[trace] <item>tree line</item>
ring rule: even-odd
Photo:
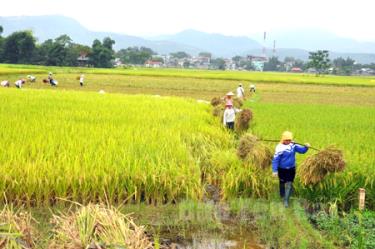
[[[85,64],[94,67],[108,68],[113,67],[113,61],[117,56],[124,64],[143,64],[157,53],[148,48],[142,47],[132,47],[115,52],[113,48],[115,41],[108,37],[104,38],[101,42],[98,38],[94,40],[91,47],[89,46],[76,43],[66,34],[60,36],[54,39],[49,39],[39,44],[31,31],[18,31],[11,34],[6,37],[2,37],[3,27],[0,25],[0,63],[23,64],[30,64],[52,66],[80,66],[79,57],[83,60]]]
[[[356,61],[349,57],[345,58],[339,57],[331,61],[329,58],[329,51],[325,50],[319,50],[314,52],[309,52],[309,59],[307,62],[291,57],[287,57],[282,61],[279,60],[278,57],[271,57],[264,65],[264,71],[289,71],[293,68],[299,68],[303,71],[307,70],[311,68],[315,70],[316,74],[326,74],[328,73],[338,75],[350,75],[354,73],[354,72],[363,68],[367,68],[375,70],[375,63],[368,64],[364,64],[356,63]]]
[[[31,31],[21,31],[15,32],[6,37],[2,37],[3,27],[0,25],[0,63],[23,64],[30,64],[52,66],[80,66],[82,62],[77,58],[83,58],[85,65],[95,67],[108,68],[113,67],[115,57],[120,59],[123,64],[142,65],[149,60],[164,62],[152,49],[145,47],[131,47],[115,52],[113,48],[115,41],[108,36],[101,41],[97,39],[93,40],[92,47],[76,43],[66,34],[60,36],[54,39],[49,39],[41,43],[37,42]],[[329,73],[343,75],[350,75],[357,70],[365,67],[375,70],[375,64],[365,65],[357,63],[352,58],[337,58],[332,61],[329,58],[329,52],[325,50],[310,52],[308,63],[292,57],[287,57],[281,62],[278,57],[271,57],[264,64],[263,71],[289,71],[293,68],[299,68],[304,71],[310,68],[314,68],[317,74]],[[224,58],[212,58],[211,54],[207,52],[201,52],[198,56],[210,58],[210,68],[222,70],[226,69],[226,62]],[[231,59],[236,67],[248,70],[256,70],[253,63],[244,57],[236,56]],[[182,51],[169,54],[172,59],[185,59],[183,66],[187,68],[191,66],[189,61],[190,55],[185,52]]]

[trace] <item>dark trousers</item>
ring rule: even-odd
[[[80,82],[80,86],[82,87],[83,86],[83,82]]]
[[[294,168],[286,169],[278,168],[279,185],[280,195],[282,197],[286,196],[285,195],[285,183],[288,182],[293,182],[295,177],[296,171],[295,166]]]
[[[233,130],[234,130],[234,122],[227,122],[226,125],[227,128]]]

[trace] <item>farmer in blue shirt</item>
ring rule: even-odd
[[[289,202],[289,198],[292,193],[293,185],[293,181],[295,177],[296,171],[295,153],[297,152],[303,154],[307,152],[310,146],[307,142],[304,146],[296,144],[292,141],[294,135],[289,131],[285,131],[282,135],[281,141],[276,147],[275,152],[272,163],[272,169],[274,177],[279,176],[280,191],[280,195],[284,200],[284,206],[288,208]]]

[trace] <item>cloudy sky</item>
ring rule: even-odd
[[[0,16],[37,15],[52,15],[57,14],[72,17],[88,28],[94,31],[109,31],[140,36],[149,36],[163,34],[171,34],[187,29],[196,29],[201,31],[231,35],[251,35],[265,31],[269,32],[281,30],[290,30],[304,28],[317,28],[327,30],[344,37],[349,37],[361,41],[375,41],[375,16],[374,12],[375,6],[374,0],[247,0],[107,0],[103,1],[93,0],[2,0],[0,11]]]

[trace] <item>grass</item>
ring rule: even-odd
[[[51,71],[58,73],[83,73],[92,74],[142,76],[147,76],[155,78],[159,77],[188,78],[219,80],[250,81],[265,83],[281,83],[312,84],[334,85],[347,86],[362,86],[375,87],[375,77],[363,77],[358,76],[354,77],[342,76],[336,76],[328,75],[317,77],[312,74],[295,74],[291,73],[259,72],[233,71],[198,70],[188,69],[156,69],[140,68],[118,69],[105,69],[83,68],[61,67],[29,66],[31,65],[16,65],[2,64],[0,72],[3,72],[0,74],[6,74],[6,70],[15,70],[20,69],[32,72],[32,70],[38,70],[46,72]]]

